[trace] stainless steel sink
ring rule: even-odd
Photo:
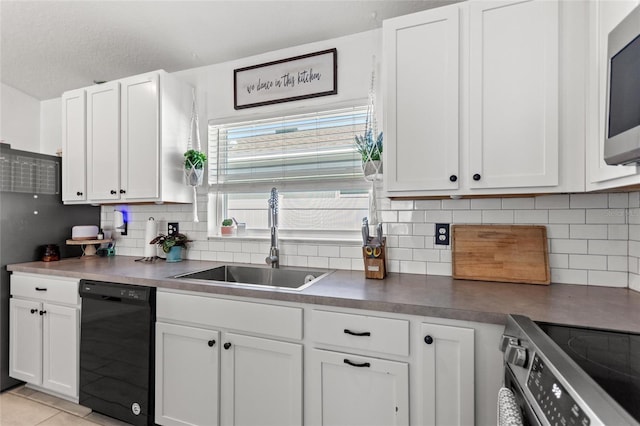
[[[301,290],[308,287],[327,275],[332,271],[328,271],[305,269],[273,268],[254,266],[224,265],[215,268],[194,272],[179,275],[174,277],[182,279],[212,281],[278,289]]]

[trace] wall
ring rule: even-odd
[[[40,135],[39,139],[40,143],[40,152],[44,154],[56,155],[57,150],[62,149],[62,134],[61,101],[61,97],[49,100],[43,101],[40,104],[40,115],[41,119],[40,124]]]
[[[36,152],[40,152],[40,101],[14,88],[3,83],[0,83],[0,139],[9,144],[14,149]]]
[[[640,193],[598,194],[569,194],[516,198],[491,198],[452,200],[392,200],[381,197],[379,204],[389,247],[387,268],[392,272],[444,275],[451,275],[451,247],[434,246],[434,223],[537,224],[548,226],[552,280],[561,283],[640,288]],[[379,54],[380,31],[374,31],[293,48],[232,62],[188,70],[175,74],[197,87],[199,103],[201,122],[202,142],[206,144],[206,120],[221,122],[322,109],[328,105],[353,103],[367,98],[373,54]],[[339,95],[238,111],[233,110],[233,69],[324,49],[338,47]],[[128,210],[130,222],[128,236],[117,236],[117,253],[123,255],[142,256],[145,250],[144,229],[148,217],[154,216],[161,232],[166,232],[167,221],[179,221],[181,231],[194,240],[187,252],[187,258],[231,262],[263,264],[269,248],[268,240],[232,238],[207,238],[206,208],[207,198],[203,188],[199,195],[200,223],[192,222],[191,205],[139,205],[118,207]],[[281,245],[281,265],[363,270],[360,241],[283,241]],[[114,206],[103,206],[102,211],[102,228],[112,228]]]

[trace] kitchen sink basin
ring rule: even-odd
[[[301,290],[308,287],[330,273],[331,271],[304,269],[273,268],[254,266],[224,265],[215,268],[194,272],[179,275],[174,278],[182,279],[212,281],[278,289]]]

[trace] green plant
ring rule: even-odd
[[[371,160],[373,161],[377,161],[381,160],[381,155],[383,151],[383,132],[380,132],[374,140],[372,129],[367,129],[364,134],[355,136],[356,147],[362,158],[363,163]]]
[[[192,240],[189,240],[187,236],[181,233],[173,233],[175,234],[167,235],[161,234],[153,239],[149,244],[156,244],[162,248],[163,252],[168,253],[172,247],[176,246],[181,247],[187,247],[187,243],[192,242]]]
[[[203,153],[194,149],[190,149],[184,153],[185,160],[184,167],[188,170],[192,168],[198,169],[202,169],[208,157]]]
[[[233,220],[231,219],[224,219],[222,222],[222,226],[232,226],[233,224]]]

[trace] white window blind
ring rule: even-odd
[[[328,190],[366,188],[366,183],[362,177],[361,158],[354,146],[354,136],[364,133],[367,110],[367,106],[230,124],[209,126],[209,175],[210,190],[223,193],[256,192],[268,192],[272,186],[277,186],[279,190],[296,189]]]

